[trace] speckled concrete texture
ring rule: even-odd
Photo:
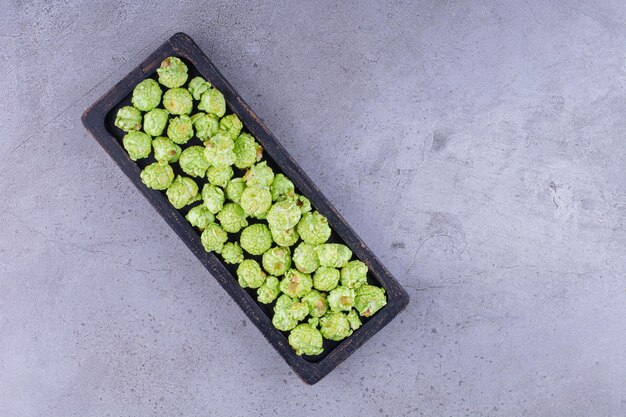
[[[624,416],[626,411],[626,6],[622,0],[480,1],[278,1],[54,2],[0,0],[0,191],[0,416],[522,416]],[[80,124],[80,113],[177,30],[191,35],[413,297],[406,311],[315,387],[302,383]]]

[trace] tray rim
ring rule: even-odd
[[[82,116],[84,126],[132,182],[237,304],[299,377],[307,384],[315,384],[334,369],[364,343],[384,327],[408,305],[409,297],[406,291],[384,266],[288,153],[259,117],[255,114],[194,41],[184,33],[178,31],[85,111]],[[130,159],[117,140],[106,128],[106,118],[110,111],[130,93],[136,84],[152,74],[164,58],[171,55],[181,56],[193,65],[199,73],[223,93],[230,108],[242,121],[247,130],[260,142],[264,149],[304,195],[309,198],[318,211],[327,217],[332,228],[344,241],[357,257],[368,265],[373,276],[387,290],[388,304],[365,323],[357,332],[345,339],[320,361],[310,362],[295,354],[284,335],[272,326],[271,320],[246,291],[239,286],[236,279],[225,267],[215,254],[204,251],[197,233],[177,210],[171,206],[162,192],[149,189],[141,181],[139,175],[141,170],[137,164]]]

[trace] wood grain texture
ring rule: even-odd
[[[84,112],[82,119],[85,126],[133,183],[142,193],[218,282],[230,295],[250,319],[302,380],[313,385],[335,368],[373,335],[379,331],[405,308],[409,300],[406,292],[358,236],[267,128],[263,122],[250,108],[189,36],[183,33],[177,33],[153,53],[139,66]],[[115,134],[109,117],[112,110],[128,97],[135,85],[155,72],[163,59],[172,55],[182,57],[194,71],[200,74],[224,94],[229,109],[240,118],[244,126],[259,142],[265,150],[266,154],[281,171],[290,178],[298,190],[310,200],[315,209],[327,217],[334,232],[369,268],[371,281],[384,287],[387,292],[388,304],[372,317],[364,321],[364,325],[348,338],[335,345],[319,360],[297,356],[290,346],[284,334],[273,327],[271,319],[251,295],[237,284],[237,280],[217,256],[204,250],[197,232],[187,222],[182,214],[171,206],[164,193],[147,188],[140,180],[141,167],[129,158]]]

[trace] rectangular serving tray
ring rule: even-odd
[[[85,126],[104,149],[113,159],[212,275],[229,294],[301,379],[308,384],[316,383],[336,367],[371,337],[379,331],[407,306],[409,298],[406,292],[358,236],[288,153],[260,119],[249,107],[190,37],[183,33],[176,33],[141,64],[84,112],[82,119]],[[388,304],[372,317],[364,320],[363,326],[341,342],[325,342],[325,353],[318,357],[303,357],[296,355],[288,343],[286,335],[273,327],[270,314],[272,308],[258,303],[253,297],[253,293],[240,287],[232,266],[226,264],[215,254],[206,252],[202,246],[199,233],[184,219],[184,211],[178,211],[171,205],[163,192],[147,188],[140,179],[140,172],[150,161],[132,161],[121,145],[122,132],[113,125],[115,114],[121,106],[129,104],[133,89],[141,81],[154,75],[162,60],[169,56],[177,56],[188,64],[190,78],[199,74],[224,94],[229,112],[237,114],[247,131],[251,133],[263,147],[270,165],[282,172],[290,178],[299,192],[310,200],[314,208],[327,217],[333,232],[332,241],[344,243],[369,267],[368,281],[386,288]]]

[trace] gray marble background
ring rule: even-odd
[[[31,416],[623,416],[626,412],[626,90],[626,4],[622,1],[348,1],[130,2],[49,2],[0,0],[0,167],[0,416]],[[83,128],[80,113],[177,30],[191,35],[413,297],[406,311],[319,384],[305,386]]]

